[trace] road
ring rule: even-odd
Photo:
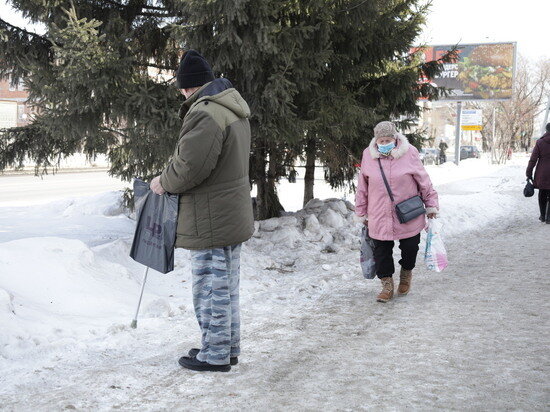
[[[91,195],[114,190],[119,190],[130,185],[115,178],[109,176],[105,170],[101,171],[91,171],[68,173],[62,173],[46,175],[39,177],[32,175],[4,175],[0,176],[0,207],[7,206],[25,206],[35,204],[40,204],[72,197]]]

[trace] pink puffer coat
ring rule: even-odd
[[[413,237],[422,231],[426,226],[426,216],[422,215],[402,225],[399,221],[383,180],[378,161],[379,157],[394,198],[396,204],[414,196],[420,195],[426,207],[427,213],[437,213],[439,208],[438,196],[424,167],[420,160],[418,150],[408,142],[405,136],[398,134],[396,146],[392,151],[390,156],[383,156],[379,153],[374,138],[363,153],[357,188],[355,211],[360,220],[368,219],[369,234],[371,238],[379,240],[395,240]]]

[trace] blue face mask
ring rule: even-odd
[[[378,147],[378,151],[383,154],[389,154],[394,147],[395,149],[395,143],[394,142],[384,145],[377,145]]]

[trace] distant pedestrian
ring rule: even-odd
[[[157,195],[166,192],[180,194],[176,246],[191,250],[194,310],[202,333],[202,348],[191,349],[187,355],[179,359],[180,365],[189,369],[201,371],[230,371],[240,353],[239,276],[241,243],[249,239],[253,232],[253,214],[249,178],[249,161],[251,138],[249,122],[250,111],[246,102],[226,78],[215,79],[209,64],[198,52],[189,49],[181,60],[177,74],[176,87],[187,97],[180,110],[180,117],[184,120],[173,157],[160,176],[152,179],[151,188]]]
[[[393,298],[394,293],[393,274],[395,270],[393,258],[394,241],[399,240],[399,246],[401,250],[399,294],[404,295],[409,292],[412,278],[412,271],[415,267],[421,232],[426,226],[426,215],[421,215],[405,223],[400,223],[381,174],[382,168],[394,197],[395,205],[418,194],[425,203],[427,218],[435,218],[438,212],[438,196],[420,159],[418,150],[408,142],[407,138],[398,132],[394,124],[388,121],[382,121],[374,129],[374,137],[363,153],[356,197],[355,213],[358,220],[368,226],[369,235],[374,241],[375,274],[381,279],[382,290],[377,297],[378,302],[386,302]]]
[[[539,189],[539,198],[538,196],[540,211],[539,221],[550,224],[550,122],[546,126],[546,132],[541,138],[537,140],[526,170],[526,176],[534,181],[535,188]],[[533,178],[533,171],[535,168],[534,179]]]
[[[442,164],[446,162],[446,151],[448,148],[448,144],[444,141],[442,139],[439,145],[439,163]]]

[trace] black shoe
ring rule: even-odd
[[[545,222],[545,218],[541,215],[539,218],[539,219],[541,222]]]
[[[198,371],[223,372],[228,372],[231,370],[231,366],[229,364],[225,365],[216,365],[210,364],[206,362],[202,362],[193,357],[184,356],[179,359],[179,364],[183,367],[191,370]]]
[[[196,357],[197,355],[200,351],[200,349],[194,348],[190,350],[189,349],[188,356],[191,357]],[[231,357],[230,360],[230,365],[232,365],[233,366],[238,364],[238,357]]]

